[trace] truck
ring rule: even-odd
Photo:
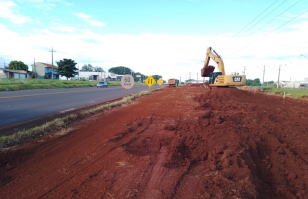
[[[176,87],[176,82],[175,78],[171,78],[173,79],[169,79],[168,82],[168,86],[170,87],[173,86],[171,87]]]

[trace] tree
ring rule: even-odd
[[[261,85],[260,80],[261,79],[257,78],[253,80],[249,79],[246,80],[246,85],[249,86],[260,86]]]
[[[64,59],[62,60],[61,60],[57,62],[56,62],[58,66],[58,74],[66,77],[68,81],[68,78],[73,77],[75,77],[73,76],[79,73],[75,71],[79,70],[76,68],[76,64],[74,60],[70,59]]]
[[[163,77],[160,75],[152,75],[152,76],[155,80],[156,82],[161,78]]]
[[[14,60],[16,61],[11,61],[9,64],[8,69],[17,70],[23,70],[28,71],[28,65],[24,64],[22,61],[18,61]]]
[[[113,73],[120,75],[131,74],[132,70],[130,68],[123,66],[116,66],[118,67],[113,67],[108,70],[108,72]]]
[[[91,64],[86,65],[88,64],[84,64],[84,65],[80,71],[89,72],[91,72],[95,69],[94,68]]]
[[[94,72],[104,72],[104,71],[101,67],[97,67],[97,65],[94,69]]]

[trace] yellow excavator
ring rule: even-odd
[[[209,86],[212,87],[221,87],[240,86],[244,86],[246,83],[246,76],[244,75],[239,75],[238,73],[234,73],[230,75],[226,75],[225,73],[224,64],[222,59],[221,56],[210,47],[208,47],[204,66],[201,70],[201,76],[204,77],[210,77],[209,82]],[[218,65],[219,72],[213,72],[215,68],[214,66],[208,65],[210,60],[211,57]]]

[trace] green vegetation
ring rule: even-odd
[[[28,71],[28,65],[24,64],[22,61],[18,61],[14,60],[16,61],[11,61],[9,64],[8,69],[17,70],[21,70]]]
[[[55,135],[63,135],[67,133],[71,128],[67,126],[71,124],[78,118],[86,118],[90,114],[96,113],[96,112],[105,110],[110,109],[117,106],[125,106],[133,102],[132,100],[143,95],[147,95],[154,91],[159,90],[160,89],[155,89],[147,91],[143,91],[139,93],[131,95],[132,96],[125,97],[121,100],[107,104],[96,107],[96,108],[81,112],[78,114],[72,114],[62,118],[58,118],[52,121],[46,123],[40,126],[35,127],[27,130],[19,131],[12,135],[0,137],[0,152],[5,148],[16,145],[16,144],[25,142],[42,135],[47,134],[53,131],[58,130],[62,130]]]
[[[50,122],[48,122],[40,126],[35,127],[28,130],[19,131],[12,135],[0,137],[0,152],[4,146],[12,146],[16,144],[24,142],[52,131],[53,130],[64,128],[67,124],[68,122],[76,119],[77,115],[73,114],[67,116],[62,118],[58,118]]]
[[[267,89],[263,89],[266,90],[271,90],[273,92],[278,92],[283,94],[285,91],[285,94],[291,94],[293,96],[298,97],[302,97],[304,95],[308,96],[308,89],[298,88],[293,89],[295,88],[290,89],[292,88],[277,88],[271,87]]]
[[[246,80],[246,85],[249,86],[260,86],[261,85],[260,80],[261,79],[257,78],[253,80],[249,79]]]
[[[58,66],[58,68],[57,70],[59,75],[64,76],[68,79],[68,78],[73,77],[77,74],[78,74],[76,66],[77,63],[73,60],[71,59],[67,59],[63,58],[65,59],[56,62]]]
[[[269,90],[274,93],[274,92],[278,92],[282,94],[285,92],[285,94],[291,94],[292,96],[299,97],[299,98],[303,96],[304,95],[308,96],[308,89],[300,88],[276,88],[276,85],[274,84],[272,84],[267,87],[257,86],[251,86],[246,88],[250,90],[256,89],[260,89],[264,91],[267,90]]]
[[[98,82],[99,81],[70,81],[62,80],[40,79],[16,79],[12,78],[8,79],[6,78],[2,78],[4,79],[0,79],[0,91],[6,91],[7,89],[11,91],[22,90],[43,89],[65,88],[72,88],[91,87],[95,87]],[[114,81],[109,81],[107,86],[120,86],[122,82]],[[135,85],[145,85],[145,83],[141,83],[135,82],[134,86]]]
[[[83,64],[85,65],[81,67],[83,68],[79,71],[90,72],[104,72],[104,71],[101,67],[95,66],[97,67],[94,67],[90,64]]]
[[[116,66],[118,67],[113,67],[108,70],[108,72],[117,74],[119,75],[132,74],[133,78],[134,76],[134,81],[136,82],[140,80],[140,78],[141,78],[142,81],[148,78],[149,76],[143,74],[139,72],[137,72],[131,71],[133,70],[129,68],[124,66]],[[157,81],[161,78],[163,77],[160,75],[152,75],[153,79],[156,81]],[[136,77],[138,76],[136,75],[140,75],[142,77]]]

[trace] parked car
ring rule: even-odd
[[[106,81],[102,81],[97,84],[97,88],[102,87],[102,88],[105,87],[107,88],[107,82]]]

